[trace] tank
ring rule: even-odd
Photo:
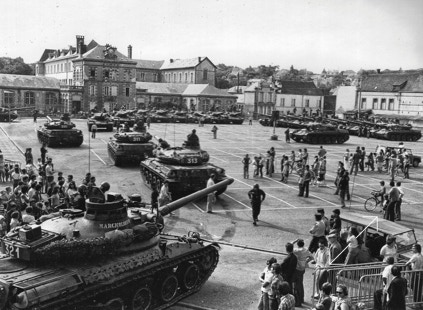
[[[309,125],[305,128],[293,131],[290,135],[293,140],[297,142],[307,143],[314,144],[333,144],[337,143],[340,144],[344,143],[349,140],[349,135],[348,130],[344,129],[339,129],[335,126],[326,124],[327,125],[319,124],[315,124],[313,125]]]
[[[136,121],[136,117],[134,116],[135,112],[134,110],[120,110],[122,111],[117,111],[113,117],[114,126],[117,127],[122,124],[127,123],[128,123],[129,127],[133,127]]]
[[[421,130],[413,130],[411,126],[403,125],[393,124],[391,125],[386,125],[381,129],[373,133],[375,138],[388,140],[395,141],[418,141],[422,137]]]
[[[244,116],[243,118],[240,112],[229,112],[227,116],[227,122],[230,124],[239,124],[239,125],[243,124],[244,120]]]
[[[89,130],[91,133],[91,128],[93,124],[97,124],[97,129],[99,130],[103,129],[107,131],[113,131],[113,127],[114,123],[113,119],[106,113],[94,113],[92,116],[87,119],[88,132]]]
[[[9,111],[9,109],[0,108],[0,122],[7,122],[12,121],[18,118],[18,114],[15,112]]]
[[[82,131],[74,128],[75,124],[70,121],[69,114],[65,114],[59,119],[52,119],[47,115],[48,122],[45,123],[44,126],[40,126],[37,130],[37,134],[39,142],[45,144],[49,147],[56,147],[60,146],[71,147],[76,147],[80,146],[83,142],[83,135]]]
[[[141,176],[144,182],[148,187],[161,186],[164,181],[168,181],[169,186],[169,190],[172,194],[172,198],[175,199],[192,193],[206,187],[207,181],[212,173],[215,174],[215,182],[221,182],[227,179],[224,169],[213,164],[209,163],[209,155],[206,151],[201,150],[198,142],[191,144],[193,142],[186,141],[182,147],[170,147],[165,149],[159,148],[155,151],[155,157],[147,159],[141,162],[140,167]],[[227,187],[222,187],[217,193],[218,196],[225,191]]]
[[[139,121],[130,132],[118,132],[110,139],[107,145],[109,158],[114,162],[115,166],[130,165],[139,165],[141,161],[153,155],[153,151],[157,146],[151,141],[152,135],[146,131],[143,121]]]
[[[223,182],[166,205],[156,210],[147,209],[140,199],[124,200],[120,194],[112,193],[103,193],[100,188],[93,188],[85,204],[86,212],[76,209],[64,209],[38,224],[22,226],[19,230],[1,239],[1,245],[4,256],[0,258],[0,309],[164,309],[174,304],[183,298],[199,290],[213,272],[219,261],[218,243],[207,243],[201,239],[198,233],[190,232],[186,236],[181,236],[162,233],[164,226],[163,217],[186,204],[232,183],[234,179],[228,179]]]

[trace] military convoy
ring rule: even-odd
[[[134,164],[139,165],[140,161],[152,156],[156,146],[155,143],[151,142],[152,136],[150,133],[146,132],[146,129],[142,121],[139,121],[134,127],[132,131],[117,132],[110,140],[107,145],[109,157],[114,162],[115,166],[120,166],[124,164],[129,165]]]
[[[212,243],[206,244],[196,232],[189,232],[186,237],[161,233],[164,227],[163,217],[188,203],[231,184],[234,179],[227,179],[220,183],[171,203],[156,210],[147,209],[142,202],[125,200],[120,194],[106,192],[107,186],[93,187],[85,204],[86,211],[75,209],[64,209],[57,213],[41,217],[42,223],[21,226],[1,239],[1,247],[4,254],[0,259],[0,309],[164,309],[174,304],[181,299],[199,290],[215,269],[219,259],[218,244]]]
[[[207,181],[213,173],[215,176],[215,182],[219,183],[227,179],[224,169],[208,162],[209,160],[209,154],[205,151],[200,149],[198,137],[192,141],[192,133],[182,147],[178,147],[158,148],[155,152],[155,157],[147,159],[141,162],[140,167],[141,176],[145,184],[150,187],[159,187],[166,181],[168,182],[170,191],[174,199],[194,192],[206,187]],[[217,196],[226,190],[226,186],[217,191]]]
[[[83,142],[83,135],[82,131],[74,128],[75,124],[70,121],[69,114],[65,114],[59,119],[52,119],[47,115],[48,122],[45,123],[43,127],[41,125],[37,130],[37,136],[40,143],[44,144],[49,147],[56,147],[60,146],[69,147],[76,147],[80,146]]]

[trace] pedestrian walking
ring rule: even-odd
[[[244,178],[248,179],[249,177],[249,166],[252,162],[250,156],[249,158],[249,154],[246,154],[242,161],[243,165],[243,168]]]
[[[288,127],[285,132],[285,135],[286,143],[290,143],[290,130]]]
[[[216,139],[217,137],[217,133],[218,127],[215,125],[213,126],[211,131],[213,132],[213,138]]]
[[[264,191],[259,188],[259,184],[255,184],[252,189],[248,192],[248,196],[250,200],[252,207],[252,211],[253,223],[255,226],[257,225],[258,217],[260,213],[261,209],[261,205],[262,203],[265,199],[266,195]]]
[[[92,138],[96,138],[97,126],[95,123],[92,125],[91,126],[91,136]]]
[[[347,196],[348,201],[350,199],[349,194],[349,175],[348,171],[344,171],[342,176],[340,178],[338,187],[339,191],[340,198],[341,202],[341,208],[345,208],[346,207],[345,202],[345,198],[346,194]]]
[[[211,192],[213,193],[209,193],[207,197],[207,213],[211,213],[213,212],[212,207],[215,203],[216,199],[216,195],[215,192]],[[215,185],[215,174],[211,174],[209,179],[208,179],[206,187],[208,188],[214,185]]]

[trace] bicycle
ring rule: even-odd
[[[375,210],[378,207],[380,207],[380,212],[381,212],[385,211],[383,210],[384,206],[382,202],[383,202],[380,195],[378,191],[372,191],[371,193],[372,197],[369,197],[364,203],[364,208],[368,211],[370,212]]]
[[[300,160],[301,161],[296,161],[291,163],[289,169],[289,174],[293,174],[292,173],[295,169],[295,171],[298,175],[300,171],[303,171],[305,166],[304,166],[302,161]]]

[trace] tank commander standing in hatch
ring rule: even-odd
[[[187,141],[185,142],[185,146],[188,147],[198,147],[200,146],[199,141],[199,139],[196,133],[196,131],[197,130],[193,129],[191,135],[190,133],[187,137]]]

